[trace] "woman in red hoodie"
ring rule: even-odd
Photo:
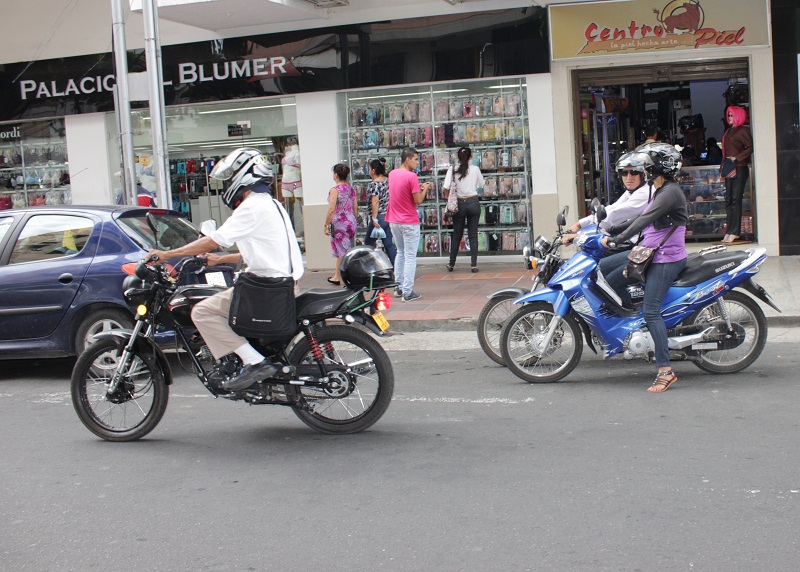
[[[722,149],[723,157],[730,159],[736,163],[736,176],[725,179],[726,193],[727,234],[723,238],[723,243],[732,243],[738,239],[741,232],[742,202],[744,192],[749,174],[749,169],[748,165],[753,151],[752,137],[749,128],[743,125],[747,117],[745,109],[738,106],[729,106],[726,110],[726,121],[730,126],[722,136]]]

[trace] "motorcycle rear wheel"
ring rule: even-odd
[[[582,355],[583,343],[580,328],[572,315],[564,316],[547,348],[543,351],[536,348],[537,341],[544,335],[555,316],[551,305],[544,302],[534,302],[525,305],[512,315],[503,330],[501,345],[506,366],[518,377],[532,383],[559,381],[573,371],[578,364]]]
[[[495,297],[489,300],[482,310],[478,318],[477,333],[481,347],[488,357],[500,365],[505,365],[502,353],[501,344],[502,329],[509,318],[518,308],[512,302],[517,298],[517,294],[508,294]]]
[[[734,348],[721,350],[703,351],[699,358],[693,362],[698,368],[708,372],[722,374],[739,372],[751,365],[761,355],[767,340],[767,321],[762,309],[757,302],[745,294],[735,291],[731,291],[723,296],[732,325],[737,326],[744,331],[744,338],[741,344]],[[716,303],[713,303],[696,312],[685,321],[685,325],[724,323]]]
[[[79,357],[72,372],[71,387],[72,404],[81,421],[92,433],[108,441],[120,442],[136,440],[146,435],[155,428],[163,416],[167,406],[169,394],[163,371],[154,356],[144,352],[136,352],[131,361],[128,372],[115,394],[107,396],[107,386],[122,355],[122,348],[113,340],[101,340],[88,347]]]
[[[326,434],[350,434],[363,431],[378,421],[390,404],[394,386],[394,377],[391,361],[382,346],[368,334],[351,326],[328,326],[316,330],[315,335],[322,351],[324,364],[343,366],[328,376],[339,383],[335,390],[308,386],[286,385],[287,397],[304,407],[294,409],[297,416],[309,427]],[[287,356],[291,364],[317,364],[307,338],[301,338]]]

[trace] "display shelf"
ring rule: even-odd
[[[479,253],[518,252],[530,242],[530,158],[525,101],[525,88],[520,82],[508,85],[498,91],[497,81],[452,85],[454,96],[445,97],[429,88],[410,99],[407,94],[392,95],[390,90],[374,90],[369,92],[340,94],[340,102],[346,122],[341,127],[342,154],[350,161],[352,184],[356,189],[360,207],[359,230],[365,229],[369,220],[367,194],[369,182],[369,160],[386,158],[388,171],[399,167],[402,148],[414,147],[420,154],[419,181],[432,183],[432,190],[418,209],[421,222],[421,238],[419,252],[424,255],[443,255],[449,252],[452,229],[452,216],[445,210],[447,198],[442,185],[449,168],[457,163],[457,152],[463,146],[469,146],[473,153],[473,163],[481,168],[486,184],[479,191],[481,214],[479,226]],[[460,249],[467,249],[466,231]]]
[[[719,166],[690,166],[682,169],[677,178],[678,182],[686,194],[689,217],[686,234],[686,240],[720,240],[726,233],[725,180],[719,175]],[[742,235],[750,235],[754,234],[750,195],[752,177],[748,177],[747,187],[744,194],[742,218]]]
[[[71,204],[72,199],[69,181],[69,166],[67,160],[65,137],[59,135],[41,136],[42,132],[46,133],[59,126],[47,124],[31,123],[25,125],[21,130],[22,136],[20,140],[0,145],[0,210],[46,205]]]

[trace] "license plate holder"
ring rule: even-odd
[[[220,286],[224,287],[227,286],[224,273],[217,271],[215,272],[205,272],[204,275],[207,284],[215,286]]]
[[[390,325],[388,321],[381,312],[374,312],[371,316],[374,321],[381,331],[385,331],[389,329]]]

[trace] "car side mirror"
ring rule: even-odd
[[[214,219],[210,219],[202,222],[200,226],[200,229],[203,235],[208,236],[212,233],[217,229],[217,224]]]

